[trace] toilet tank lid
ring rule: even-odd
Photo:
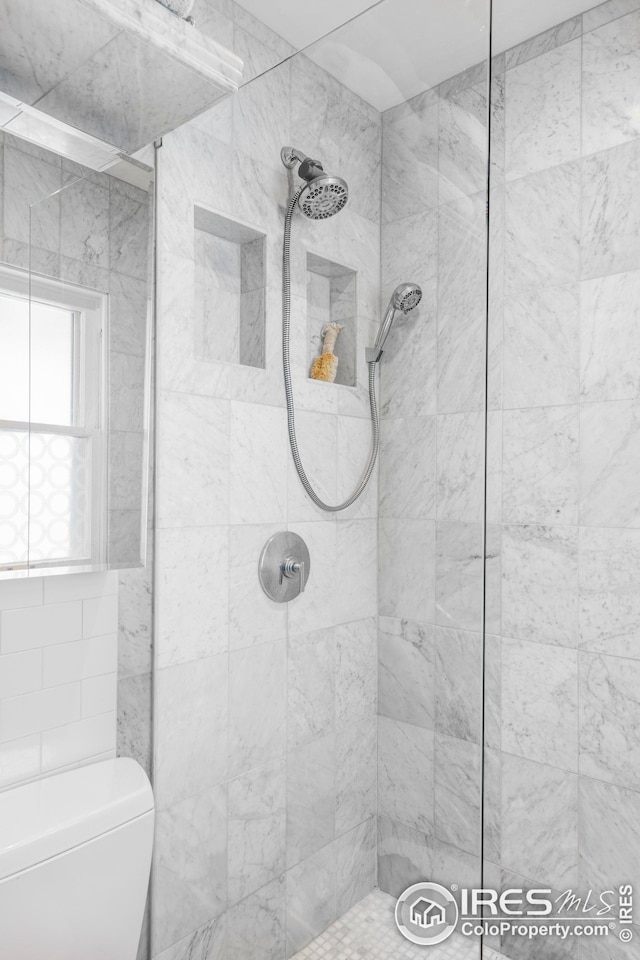
[[[153,810],[153,795],[148,778],[138,763],[128,757],[99,762],[22,785],[0,793],[0,880],[33,866],[103,834]]]

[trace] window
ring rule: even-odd
[[[0,570],[32,565],[70,565],[103,562],[105,501],[104,476],[106,434],[105,427],[105,384],[104,335],[106,315],[106,295],[1,266],[0,271]]]

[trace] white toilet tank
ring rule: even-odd
[[[90,765],[20,786],[0,794],[0,960],[135,960],[142,924],[151,862],[154,817],[152,789],[142,768],[133,759],[121,758]]]

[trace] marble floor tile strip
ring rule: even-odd
[[[294,956],[293,960],[426,960],[424,947],[412,944],[401,937],[397,929],[394,920],[395,899],[379,890],[375,890],[352,908],[312,942]],[[479,960],[479,948],[477,940],[471,940],[454,934],[450,939],[439,945],[429,947],[428,960]],[[484,948],[483,960],[505,960],[501,955],[490,949]]]

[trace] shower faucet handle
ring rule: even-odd
[[[287,557],[282,563],[280,567],[281,576],[280,581],[282,584],[284,576],[292,580],[296,575],[299,579],[299,593],[304,592],[306,583],[305,570],[305,564],[303,560],[297,560],[293,557]]]

